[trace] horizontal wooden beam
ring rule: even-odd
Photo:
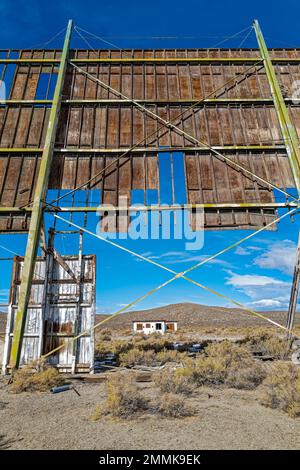
[[[0,64],[49,64],[53,64],[57,63],[58,64],[60,63],[60,59],[46,58],[10,58],[6,59],[0,58]]]
[[[231,104],[236,105],[262,105],[266,104],[273,105],[273,101],[272,98],[209,98],[201,100],[198,99],[165,99],[161,100],[139,99],[135,99],[134,101],[139,103],[153,105],[193,105],[197,104],[200,108],[206,104],[211,105],[217,105],[215,104],[227,105]],[[76,99],[63,100],[63,105],[94,105],[98,104],[109,105],[131,105],[134,103],[129,99],[82,99],[84,100]],[[295,100],[291,98],[285,98],[285,102],[294,104]]]
[[[153,153],[184,152],[204,152],[206,153],[211,151],[211,149],[221,152],[261,152],[284,151],[286,150],[284,144],[280,145],[246,145],[210,146],[212,147],[202,146],[166,147],[143,147],[131,149],[130,147],[118,148],[70,148],[72,147],[64,148],[55,148],[54,152],[58,154],[76,154],[74,153],[83,154],[121,154],[126,152],[133,154]],[[38,154],[42,152],[43,148],[18,148],[16,147],[8,148],[0,148],[0,153],[9,153],[20,154],[24,153],[29,154]]]
[[[190,57],[156,57],[152,58],[148,57],[144,57],[134,58],[127,57],[125,58],[77,58],[71,59],[72,62],[84,64],[85,63],[89,64],[92,63],[136,63],[198,63],[211,64],[226,63],[247,64],[255,63],[261,61],[260,57]],[[300,63],[300,57],[298,58],[282,57],[284,58],[273,58],[271,62],[278,63]]]
[[[127,208],[122,206],[117,206],[113,208],[111,205],[88,206],[80,207],[56,207],[52,205],[46,206],[45,211],[50,213],[53,212],[73,213],[96,212],[122,212],[126,211],[131,212],[151,211],[182,210],[211,209],[255,209],[268,209],[291,208],[298,207],[298,203],[292,202],[278,203],[274,202],[268,203],[245,202],[241,203],[214,203],[196,204],[174,205],[160,205],[156,204],[148,206],[138,204]],[[19,208],[15,207],[0,207],[0,216],[15,214],[21,214],[30,213],[33,209],[30,207]]]
[[[249,64],[258,62],[262,59],[258,57],[151,57],[127,57],[119,58],[121,57],[107,58],[104,57],[100,58],[71,58],[72,62],[81,64],[102,63],[106,64],[113,63],[113,64],[117,63],[121,64],[126,63],[190,63],[216,64],[220,63],[239,64]],[[0,63],[5,64],[60,64],[60,58],[0,58]],[[272,57],[272,62],[276,64],[287,63],[300,63],[300,57]]]
[[[29,100],[23,99],[25,100],[10,99],[12,100],[9,99],[5,100],[0,100],[0,105],[1,107],[19,105],[25,105],[23,106],[30,105],[50,105],[52,104],[52,100]]]
[[[228,104],[239,105],[261,105],[268,104],[273,105],[273,98],[208,98],[203,100],[195,99],[163,99],[159,100],[143,99],[135,99],[134,101],[139,103],[153,105],[193,105],[198,104],[200,108],[205,104],[214,105],[219,104],[230,105]],[[62,101],[62,105],[98,105],[132,105],[133,103],[131,99],[67,99]],[[11,106],[17,106],[21,105],[23,106],[48,105],[52,105],[52,100],[26,100],[8,99],[6,100],[0,100],[0,107]],[[294,98],[285,98],[284,101],[288,103],[294,103],[298,104]]]
[[[270,105],[274,106],[274,102],[272,98],[208,98],[203,100],[195,99],[164,99],[160,100],[142,99],[135,99],[134,101],[141,104],[150,105],[167,106],[165,105],[182,106],[189,106],[202,107],[205,105],[213,106],[220,105],[224,105],[226,106],[231,105],[235,106],[242,105],[252,105],[256,106],[265,105]],[[68,99],[66,100],[62,100],[62,104],[66,106],[91,106],[99,105],[122,106],[133,106],[133,101],[129,99]],[[10,100],[6,100],[0,101],[0,108],[16,106],[49,106],[52,104],[52,100],[18,100],[14,99]],[[292,98],[285,98],[283,102],[290,104],[290,103],[299,105],[300,101]]]

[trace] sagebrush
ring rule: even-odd
[[[110,378],[110,379],[107,383],[107,397],[102,409],[102,413],[113,417],[126,419],[131,418],[142,411],[146,410],[149,402],[143,397],[134,381],[133,377],[118,373],[117,373]]]
[[[64,378],[55,368],[45,365],[40,366],[35,363],[32,363],[16,371],[13,375],[13,380],[10,386],[10,390],[14,393],[29,392],[33,392],[38,391],[42,392],[50,390],[53,387],[62,385],[66,382]]]
[[[266,375],[265,371],[262,365],[255,360],[249,350],[233,343],[227,340],[217,343],[213,343],[207,346],[202,354],[195,359],[187,359],[185,362],[185,374],[198,385],[224,385],[235,388],[252,389],[256,387],[262,382]]]
[[[276,359],[286,359],[289,355],[291,351],[291,347],[290,342],[283,338],[280,338],[277,334],[264,329],[263,329],[247,334],[244,340],[243,339],[243,344],[252,352],[258,353],[262,355],[268,355],[272,356]]]
[[[165,369],[156,373],[154,377],[154,382],[157,387],[164,393],[183,394],[188,395],[192,393],[194,388],[193,380],[192,382],[191,378],[193,376],[186,371],[188,370],[184,368],[180,368],[175,370],[169,369]]]
[[[272,370],[263,382],[260,400],[263,405],[271,408],[283,410],[291,417],[295,418],[300,416],[300,369],[290,363],[279,362],[276,366],[274,365]]]
[[[166,393],[161,396],[158,405],[158,412],[161,416],[171,418],[180,418],[188,416],[194,414],[194,410],[187,406],[184,398],[180,396],[176,395],[172,393]]]

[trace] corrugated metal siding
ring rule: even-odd
[[[84,255],[82,261],[82,280],[79,287],[65,270],[48,254],[46,259],[38,259],[35,266],[35,270],[27,315],[20,363],[24,365],[36,359],[62,344],[77,334],[89,329],[94,325],[95,311],[95,255]],[[94,331],[90,331],[77,341],[76,359],[74,357],[74,342],[49,357],[49,362],[62,370],[70,371],[74,360],[76,360],[76,371],[92,371],[94,358]],[[6,341],[7,355],[4,366],[9,364],[11,341],[13,336],[14,320],[17,309],[20,283],[24,258],[16,258],[14,262],[12,283],[10,297],[10,314],[8,319],[9,327],[7,331]],[[79,275],[80,266],[78,257],[65,255],[64,259],[73,271]]]
[[[148,152],[137,155],[132,153],[89,187],[102,189],[102,202],[117,205],[120,193],[130,196],[132,189],[159,189],[160,183],[157,168],[157,148],[168,145],[174,149],[201,145],[175,131],[164,128],[152,137],[148,137],[162,125],[134,106],[79,72],[69,65],[63,91],[63,100],[116,100],[109,103],[63,104],[55,147],[62,150],[54,156],[49,188],[73,189],[99,171],[123,151],[139,141],[138,149],[148,148]],[[237,79],[210,96],[225,99],[270,99],[271,95],[264,69],[261,63],[241,78],[237,75],[249,68],[249,63],[208,63],[191,63],[177,62],[172,63],[110,63],[78,64],[81,68],[132,99],[145,100],[147,108],[167,120],[171,120],[189,108],[179,100],[200,100],[232,78]],[[236,152],[233,157],[248,167],[252,167],[258,175],[271,180],[283,188],[294,186],[286,153],[282,151],[283,141],[274,106],[269,103],[205,103],[187,112],[174,123],[203,142],[215,147],[261,145],[280,146],[281,150],[269,154]],[[189,150],[186,156],[186,185],[190,203],[221,202],[273,202],[273,196],[268,189],[210,154],[199,155],[197,151]],[[49,105],[29,106],[10,105],[0,108],[0,147],[34,148],[43,146],[49,115]],[[0,154],[0,205],[18,207],[26,204],[32,199],[39,161],[39,154],[25,155]],[[117,58],[121,57],[148,58],[259,58],[259,50],[208,49],[158,50],[97,51],[71,50],[71,58]],[[22,64],[16,66],[10,99],[34,99],[41,74],[56,75],[56,65],[39,66]],[[286,62],[275,65],[278,79],[287,96],[291,98],[293,81],[300,79],[300,64]],[[225,216],[220,216],[218,211],[210,210],[206,218],[207,227],[226,228],[229,220],[229,227],[239,227],[241,211],[232,211]],[[0,217],[0,231],[27,230],[28,217]],[[243,227],[263,225],[275,214],[271,211],[256,211],[250,224],[246,212],[242,211]],[[59,51],[21,51],[21,58],[59,57]],[[300,58],[300,49],[276,49],[269,51],[272,57]],[[300,106],[288,103],[290,115],[300,138]],[[83,149],[85,154],[64,154],[64,150]],[[146,103],[164,100],[169,103]],[[104,151],[95,155],[95,149]]]

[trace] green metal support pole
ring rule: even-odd
[[[27,311],[31,290],[31,286],[36,258],[40,237],[41,226],[43,218],[44,206],[44,202],[48,186],[48,182],[54,147],[58,121],[62,98],[62,91],[67,65],[68,55],[73,25],[72,20],[69,20],[63,47],[54,95],[50,113],[44,148],[42,153],[40,167],[35,191],[25,256],[20,287],[18,307],[15,319],[10,361],[10,368],[18,368],[20,360],[23,336],[26,320]]]
[[[300,234],[299,232],[298,241],[296,256],[296,260],[294,268],[292,287],[290,297],[289,307],[287,319],[287,323],[286,325],[288,329],[287,339],[292,339],[293,334],[290,332],[293,328],[295,317],[297,307],[297,303],[299,291],[300,269]]]
[[[279,122],[283,136],[294,179],[298,194],[300,196],[300,155],[299,144],[296,131],[291,121],[276,75],[261,29],[257,20],[254,20],[254,27],[259,47],[262,59],[263,59],[266,73],[270,87]]]
[[[296,131],[291,121],[289,113],[284,101],[274,68],[271,61],[264,39],[257,20],[254,20],[254,27],[262,58],[263,58],[265,68],[278,118],[283,136],[287,153],[298,193],[298,197],[300,197],[300,154],[298,138]],[[287,327],[290,331],[293,327],[296,310],[299,287],[300,271],[300,231],[299,233],[299,237],[296,262],[294,270],[294,274],[287,318]],[[290,339],[292,335],[289,330],[287,338]]]

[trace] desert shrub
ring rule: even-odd
[[[102,415],[102,410],[100,406],[101,405],[96,405],[96,406],[90,417],[90,420],[96,422],[94,421],[99,421],[97,420],[101,419]]]
[[[97,338],[100,341],[110,341],[112,336],[112,333],[110,329],[108,328],[102,328],[104,329],[100,329],[98,333]]]
[[[257,352],[263,355],[269,355],[273,356],[277,359],[283,359],[287,358],[290,352],[290,345],[288,341],[279,337],[274,333],[263,329],[256,332],[250,333],[244,338],[243,344],[252,352]]]
[[[161,396],[159,401],[158,408],[158,413],[162,416],[172,418],[179,418],[189,416],[194,413],[191,409],[187,407],[184,398],[174,394],[170,393],[166,393]]]
[[[186,356],[186,354],[185,353],[181,353],[175,350],[173,350],[163,349],[163,350],[157,353],[157,359],[160,364],[164,364],[168,362],[182,362]]]
[[[292,364],[288,363],[279,363],[272,370],[262,384],[262,389],[260,401],[265,406],[282,410],[288,413],[288,415],[294,418],[300,416],[300,372],[298,368]]]
[[[242,366],[229,368],[229,370],[225,379],[225,384],[231,387],[239,389],[246,389],[250,390],[255,388],[260,385],[266,376],[266,372],[262,365],[263,364],[258,363],[251,359],[252,360],[246,360]]]
[[[118,355],[129,350],[133,348],[133,344],[132,343],[125,340],[115,340],[111,342],[111,352],[112,352],[117,355]]]
[[[212,373],[215,372],[220,382],[234,388],[251,389],[255,388],[262,382],[266,375],[262,364],[256,362],[247,348],[235,344],[229,341],[223,341],[219,343],[213,343],[208,346],[205,351],[211,361]]]
[[[133,332],[132,333],[132,329],[128,328],[123,328],[125,329],[118,329],[118,334],[120,334],[122,336],[132,336]]]
[[[120,366],[131,367],[135,365],[139,365],[154,366],[158,364],[157,356],[154,350],[141,350],[137,348],[133,348],[126,352],[120,354],[119,357]]]
[[[102,357],[111,352],[112,349],[111,344],[109,341],[97,340],[96,344],[95,345],[95,355],[98,356]]]
[[[142,335],[138,334],[130,341],[122,340],[108,340],[100,334],[97,338],[96,346],[95,347],[96,355],[100,356],[104,356],[109,353],[113,353],[118,356],[131,350],[150,351],[156,353],[166,351],[170,348],[171,342],[160,335],[155,334],[147,336]]]
[[[134,342],[137,342],[146,340],[148,336],[142,333],[138,332],[137,331],[134,335],[134,339],[133,337]]]
[[[164,349],[158,352],[153,349],[147,349],[135,347],[119,354],[119,361],[120,365],[127,367],[131,367],[137,365],[155,366],[164,364],[168,362],[181,362],[186,356],[186,354],[171,350]]]
[[[139,337],[134,337],[133,341],[134,347],[143,350],[152,350],[156,352],[159,352],[170,347],[172,343],[170,340],[162,336],[161,334],[154,333],[152,334],[147,336]]]
[[[132,348],[132,343],[124,340],[116,340],[106,341],[98,340],[95,346],[95,354],[98,356],[105,356],[106,354],[113,353],[117,355],[117,357],[120,353],[125,352]]]
[[[45,365],[41,367],[35,363],[28,365],[14,373],[13,377],[13,381],[10,388],[13,393],[41,391],[41,392],[46,391],[53,387],[63,385],[65,382],[64,378],[59,374],[58,370],[52,367]]]
[[[236,344],[228,340],[223,341],[209,344],[205,349],[205,354],[210,357],[220,359],[222,358],[225,365],[228,366],[232,365],[233,363],[240,362],[243,360],[247,359],[252,356],[247,349]]]
[[[258,386],[265,377],[265,373],[261,364],[255,361],[250,352],[245,348],[226,340],[219,343],[212,343],[206,347],[204,353],[200,354],[197,359],[193,360],[187,358],[184,362],[184,368],[187,374],[193,381],[199,385],[225,385],[236,388],[252,389]]]
[[[188,394],[192,393],[193,389],[192,375],[189,375],[184,368],[175,370],[165,369],[160,371],[155,374],[154,378],[154,382],[157,387],[164,393],[184,394],[188,395]]]
[[[141,394],[137,386],[133,381],[133,377],[127,377],[121,374],[114,374],[107,383],[107,397],[103,407],[103,414],[126,419],[130,418],[142,411],[147,409],[148,402]]]
[[[193,378],[195,382],[199,385],[203,385],[207,384],[214,385],[219,385],[225,382],[226,374],[226,366],[224,362],[221,358],[209,357],[203,355],[195,361],[195,364],[193,370]]]

